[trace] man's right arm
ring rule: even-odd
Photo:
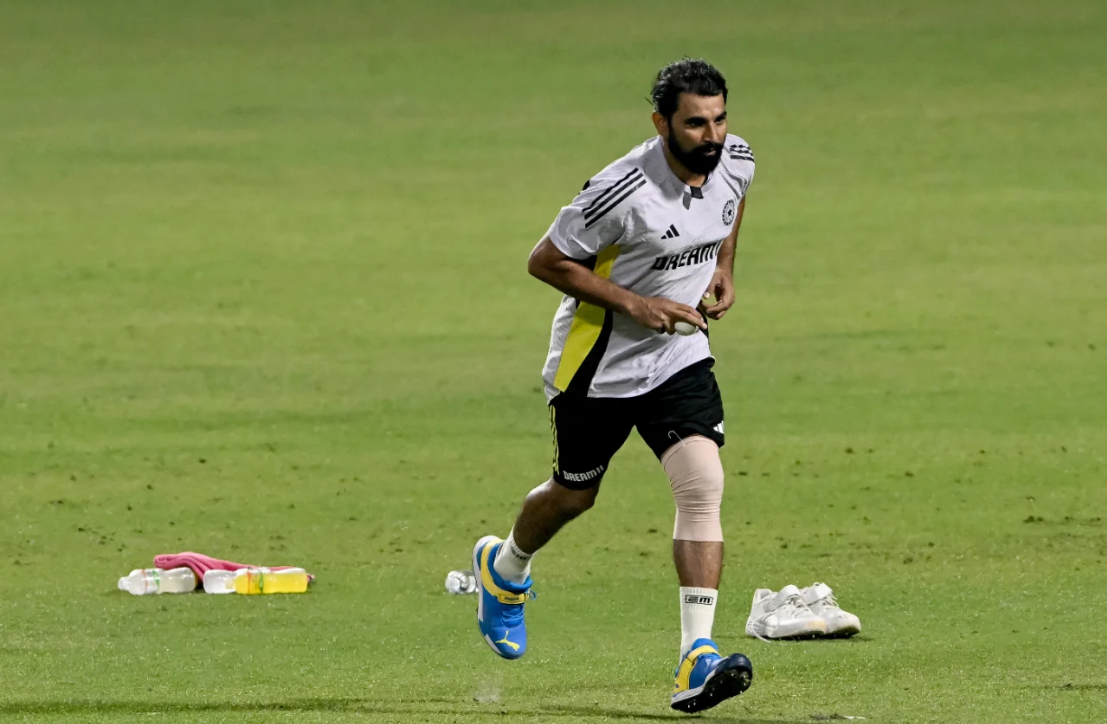
[[[706,326],[700,314],[692,307],[662,298],[642,296],[628,290],[599,275],[579,262],[566,255],[555,246],[549,237],[544,237],[531,253],[528,262],[528,270],[531,275],[574,298],[627,316],[644,326],[659,332],[673,333],[675,324],[683,320],[702,329]]]

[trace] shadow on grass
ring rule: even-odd
[[[0,704],[0,715],[71,715],[125,713],[129,714],[231,712],[353,712],[367,714],[462,715],[482,717],[507,717],[532,716],[598,718],[633,721],[670,721],[696,719],[683,714],[657,714],[604,708],[600,706],[545,706],[523,711],[492,705],[480,705],[448,699],[426,699],[392,702],[382,702],[356,698],[301,698],[267,702],[146,702],[142,701],[68,700],[13,702]],[[738,717],[712,716],[710,721],[719,724],[800,724],[796,721],[769,720]]]
[[[640,713],[631,711],[606,709],[599,706],[576,706],[567,705],[541,707],[530,713],[546,716],[594,717],[621,720],[660,721],[679,721],[698,720],[699,716],[673,712],[666,714]],[[799,720],[771,720],[742,717],[722,717],[715,715],[708,720],[713,724],[800,724]],[[726,710],[725,702],[722,709],[711,709],[712,715]]]
[[[1086,682],[1084,683],[1070,683],[1058,684],[1054,683],[1038,684],[1030,684],[1014,687],[1022,690],[1045,691],[1107,691],[1107,682]]]
[[[871,643],[875,641],[874,637],[857,635],[849,636],[832,636],[813,638],[809,637],[788,639],[774,639],[765,643],[775,646],[815,646],[819,647],[857,645]]]

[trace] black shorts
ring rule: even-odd
[[[720,391],[712,371],[714,360],[706,359],[681,370],[656,388],[640,396],[629,398],[589,398],[579,393],[567,392],[560,394],[549,403],[554,448],[553,479],[565,487],[577,490],[589,489],[599,484],[612,458],[624,443],[634,427],[659,459],[670,446],[687,437],[701,435],[714,441],[721,447],[724,443],[723,424],[724,416]]]

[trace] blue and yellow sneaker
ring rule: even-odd
[[[721,657],[715,643],[711,639],[702,638],[696,640],[675,671],[675,685],[671,701],[671,708],[686,713],[693,713],[712,708],[726,699],[739,695],[749,688],[753,675],[752,665],[748,658],[741,654],[733,654],[725,658]]]
[[[530,594],[531,581],[530,577],[521,585],[514,584],[503,579],[494,569],[492,565],[503,541],[495,536],[485,536],[478,541],[473,552],[473,569],[476,575],[478,600],[477,618],[480,631],[486,643],[500,656],[507,659],[518,659],[526,653],[527,641],[523,607]]]

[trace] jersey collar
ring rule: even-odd
[[[653,152],[655,163],[660,169],[661,183],[675,193],[680,195],[687,210],[694,199],[704,199],[704,195],[710,188],[716,173],[709,174],[702,185],[698,187],[690,186],[682,181],[675,174],[670,167],[665,157],[662,136],[657,136]]]

